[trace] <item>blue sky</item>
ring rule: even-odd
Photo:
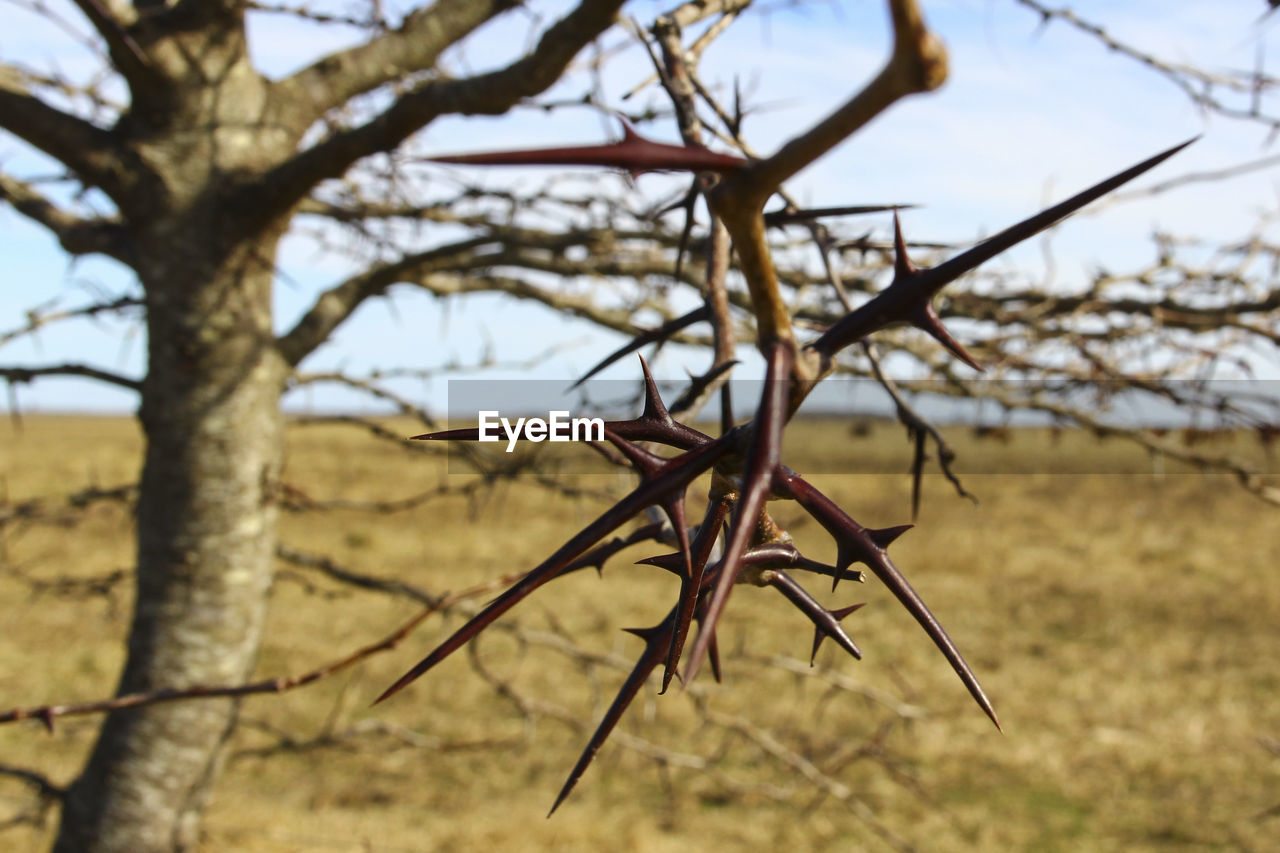
[[[1273,153],[1260,126],[1204,115],[1170,82],[1059,23],[1041,30],[1037,16],[1010,0],[923,0],[927,18],[950,50],[951,78],[941,91],[904,101],[796,179],[790,187],[806,204],[821,205],[897,201],[925,205],[904,214],[904,225],[914,238],[963,242],[998,229],[1133,162],[1199,133],[1202,140],[1141,182],[1150,184],[1187,172],[1217,169]],[[860,0],[779,11],[742,21],[706,54],[704,78],[726,84],[737,75],[754,101],[769,108],[748,120],[745,129],[759,151],[770,152],[791,130],[817,118],[874,74],[886,56],[887,26],[882,3]],[[529,306],[490,298],[444,305],[404,288],[394,299],[369,302],[307,366],[312,369],[423,366],[473,358],[486,340],[501,360],[521,360],[559,341],[585,341],[555,357],[535,373],[542,378],[571,378],[622,340]],[[1150,258],[1153,228],[1223,240],[1241,237],[1264,212],[1277,209],[1277,171],[1271,168],[1221,183],[1194,186],[1151,199],[1109,206],[1061,226],[1052,238],[1058,283],[1069,288],[1097,265],[1122,271]],[[1081,16],[1103,22],[1114,35],[1159,56],[1215,69],[1252,67],[1260,43],[1271,48],[1277,37],[1274,23],[1255,24],[1264,2],[1105,2],[1086,0],[1071,4]],[[26,310],[47,302],[73,307],[96,289],[119,291],[128,278],[115,263],[90,258],[71,265],[51,239],[8,209],[0,209],[0,252],[7,273],[0,282],[0,334],[22,323]],[[505,120],[440,120],[414,142],[418,150],[436,152],[602,139],[608,132],[597,113],[567,109],[550,115],[528,110]],[[116,322],[48,328],[37,338],[0,347],[0,365],[83,361],[139,376],[145,364],[143,331]],[[251,35],[255,59],[268,73],[279,74],[351,39],[352,34],[257,17]],[[0,55],[78,75],[92,66],[76,42],[21,12],[7,11]],[[287,248],[277,302],[278,323],[285,328],[323,287],[343,277],[342,265],[294,241]],[[132,395],[61,378],[19,390],[23,409],[132,410]],[[523,41],[528,19],[516,17],[491,28],[464,59],[473,70],[499,64]],[[603,83],[611,103],[647,72],[647,60],[634,50],[611,68]],[[19,143],[0,134],[0,166],[22,175],[49,168]],[[1044,269],[1043,247],[1034,242],[992,263],[1036,275]],[[317,389],[294,397],[294,407],[331,408],[352,402],[338,393]],[[658,367],[669,377],[702,365],[706,357],[672,351]],[[626,10],[643,22],[671,4],[636,0]],[[505,170],[481,177],[487,182],[532,184],[534,177]],[[440,405],[444,383],[410,388],[421,401]],[[637,193],[663,186],[661,177],[641,177]],[[618,378],[634,375],[634,364],[619,364],[609,375]],[[857,223],[886,232],[885,217]],[[562,3],[533,4],[549,18]]]

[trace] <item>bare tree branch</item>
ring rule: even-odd
[[[284,676],[236,685],[199,685],[182,688],[170,688],[118,696],[112,699],[11,709],[0,713],[0,725],[27,719],[38,719],[52,732],[55,720],[60,717],[103,713],[126,708],[135,708],[167,702],[286,692],[312,684],[359,663],[372,656],[393,649],[429,617],[468,599],[485,594],[510,583],[519,576],[506,576],[454,593],[431,598],[425,609],[378,641],[360,648],[338,659],[296,676]]]
[[[37,366],[0,366],[0,377],[13,384],[27,384],[40,377],[58,376],[71,376],[92,379],[134,391],[141,391],[141,381],[90,366],[76,363],[65,363],[57,365]]]
[[[518,5],[518,0],[440,0],[409,14],[398,28],[360,45],[325,56],[277,84],[281,97],[301,100],[310,106],[305,118],[308,124],[320,118],[326,111],[340,107],[352,98],[390,82],[405,79],[414,74],[434,67],[441,53],[487,22]]]
[[[144,167],[126,154],[111,133],[54,108],[28,93],[21,81],[21,72],[6,64],[0,64],[0,127],[65,164],[87,185],[100,187],[119,203],[136,187],[144,173]]]
[[[137,12],[127,3],[117,0],[74,0],[75,4],[106,43],[112,62],[122,75],[140,90],[154,84],[156,78],[146,55],[128,31],[137,21]]]
[[[398,98],[394,104],[370,122],[338,133],[304,151],[265,177],[270,203],[262,213],[268,217],[294,206],[321,180],[341,176],[356,161],[371,154],[392,149],[442,114],[501,114],[522,99],[540,93],[557,81],[576,54],[612,24],[624,0],[584,0],[573,10],[548,29],[530,54],[499,70],[465,79],[432,81]],[[258,198],[262,188],[254,188],[254,196]]]
[[[58,207],[27,183],[0,172],[0,200],[7,201],[15,210],[46,228],[56,236],[64,249],[72,255],[103,254],[129,265],[130,261],[125,245],[126,236],[120,222],[115,219],[83,219]]]
[[[475,237],[407,257],[397,262],[365,271],[324,292],[288,333],[280,337],[278,345],[287,362],[295,366],[331,336],[334,330],[354,312],[364,300],[383,293],[390,286],[403,280],[405,276],[450,268],[459,256],[495,242],[491,237]]]

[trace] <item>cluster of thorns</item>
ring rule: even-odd
[[[895,270],[891,284],[805,344],[796,338],[766,243],[764,205],[786,179],[838,143],[869,116],[857,96],[826,121],[792,140],[771,158],[749,160],[709,150],[687,137],[684,146],[648,141],[624,125],[624,139],[613,144],[436,157],[435,162],[478,165],[582,165],[643,171],[683,171],[696,173],[695,186],[729,236],[751,296],[758,345],[768,364],[763,393],[753,419],[734,427],[725,416],[722,434],[715,438],[676,420],[665,406],[643,359],[645,402],[640,417],[606,423],[603,434],[639,478],[639,484],[476,614],[382,694],[378,702],[394,695],[451,655],[544,584],[590,565],[599,569],[610,556],[638,542],[661,539],[665,525],[653,523],[604,541],[627,522],[655,506],[666,512],[679,551],[640,561],[677,575],[680,593],[667,615],[653,627],[628,630],[644,641],[644,649],[556,798],[552,812],[564,801],[650,675],[661,666],[663,693],[676,676],[689,685],[705,662],[721,678],[715,631],[734,586],[745,583],[775,588],[814,624],[813,655],[828,636],[856,659],[862,654],[841,623],[860,603],[829,611],[796,581],[794,572],[831,577],[833,592],[841,580],[862,581],[861,563],[889,589],[936,645],[982,710],[999,727],[991,702],[953,641],[885,550],[912,525],[876,529],[863,526],[809,482],[781,463],[781,445],[785,426],[814,387],[834,369],[838,354],[890,325],[905,323],[927,332],[966,365],[982,369],[943,326],[931,302],[944,286],[1150,169],[1190,143],[1183,143],[1129,168],[931,268],[917,268],[909,258],[895,211]],[[803,556],[765,509],[768,500],[794,500],[827,531],[837,545],[834,565]],[[894,15],[900,44],[889,67],[906,63],[907,42],[923,70],[913,83],[890,77],[876,78],[867,91],[883,85],[896,97],[936,86],[927,63],[930,42],[919,21]],[[685,495],[691,482],[711,471],[711,484],[705,516],[694,528],[686,520]],[[478,428],[434,432],[419,439],[476,441]],[[646,333],[601,363],[606,364],[655,338]],[[720,352],[710,378],[721,379],[732,362]],[[713,295],[709,276],[708,311],[692,313],[685,322],[708,318]],[[652,446],[672,448],[674,455],[660,456]],[[694,620],[700,625],[691,645],[687,643]],[[720,558],[711,559],[723,535]],[[804,218],[806,211],[789,211],[787,215]]]

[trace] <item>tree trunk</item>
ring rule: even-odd
[[[277,236],[206,259],[216,238],[187,221],[138,240],[148,304],[149,362],[140,415],[147,443],[137,511],[137,595],[119,693],[240,682],[251,675],[267,605],[274,560],[277,479],[282,461],[282,419],[278,405],[285,369],[273,343],[270,310],[271,268]],[[154,853],[195,848],[201,811],[238,709],[232,700],[183,701],[112,713],[106,721],[84,771],[69,791],[55,848],[58,853]]]

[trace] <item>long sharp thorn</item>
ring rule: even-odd
[[[661,693],[665,693],[675,673],[702,588],[702,583],[705,570],[729,507],[729,502],[721,495],[708,508],[696,535],[691,571],[681,579],[680,599],[676,611],[676,618],[670,646],[665,663]]]
[[[900,537],[904,533],[913,528],[914,524],[906,524],[886,528],[874,529],[868,529],[867,534],[876,545],[881,548],[886,548]]]
[[[895,272],[895,278],[905,278],[915,273],[917,269],[910,259],[904,237],[902,232],[900,218],[896,209],[893,216],[894,230]]]
[[[1050,207],[1008,228],[966,251],[923,273],[931,279],[930,290],[934,294],[945,285],[1013,246],[1037,234],[1085,206],[1153,168],[1199,139],[1197,135],[1108,178],[1057,204]]]
[[[983,368],[948,331],[942,323],[934,307],[927,303],[917,311],[913,313],[910,319],[911,325],[924,331],[936,340],[961,361],[978,372],[985,372]]]
[[[658,327],[638,334],[624,345],[611,353],[596,364],[570,386],[571,390],[578,387],[607,367],[633,352],[649,344],[666,340],[673,335],[697,323],[710,319],[710,309],[705,305],[665,323]]]
[[[543,584],[555,577],[570,563],[601,539],[648,506],[659,502],[672,490],[685,488],[690,482],[712,466],[728,449],[727,443],[718,441],[701,446],[672,459],[665,473],[645,480],[634,490],[574,536],[545,561],[527,574],[465,624],[375,700],[374,705],[386,700],[442,661]]]
[[[777,589],[798,609],[808,617],[815,627],[815,636],[810,666],[824,636],[831,636],[856,659],[862,659],[862,653],[840,625],[840,619],[860,606],[856,605],[843,611],[828,611],[802,587],[782,571],[774,570],[768,582]]]
[[[651,419],[663,423],[671,423],[673,419],[662,400],[655,381],[644,357],[640,355],[639,359],[641,364],[644,381],[645,401],[641,419]]]
[[[880,559],[871,561],[870,568],[922,627],[950,664],[976,702],[999,730],[1003,730],[994,708],[970,667],[943,627],[918,594],[889,558],[885,555]]]
[[[708,651],[707,655],[712,671],[713,677],[717,684],[723,683],[722,672],[718,647],[718,642],[713,630],[708,645]]]
[[[444,155],[424,159],[428,162],[464,165],[543,165],[548,166],[565,165],[610,167],[623,169],[633,173],[648,171],[707,171],[726,172],[741,168],[747,161],[736,156],[719,153],[706,148],[660,143],[641,137],[626,122],[622,122],[623,140],[603,145],[571,146]]]
[[[1149,170],[1198,139],[1194,138],[1162,152],[1014,225],[935,267],[917,270],[910,265],[895,217],[896,275],[890,286],[834,324],[809,347],[826,357],[833,357],[837,352],[894,322],[904,321],[919,324],[919,311],[945,286],[995,256],[1058,222],[1081,208]],[[972,365],[972,360],[961,350],[955,354]],[[936,328],[925,328],[936,337],[939,323]]]
[[[480,437],[478,428],[459,428],[412,436],[409,440],[452,441],[478,441]]]
[[[776,343],[770,352],[764,390],[757,415],[749,452],[743,471],[741,488],[717,583],[707,608],[707,612],[692,650],[686,675],[686,686],[693,681],[705,656],[714,629],[740,571],[742,558],[774,478],[775,469],[779,467],[782,436],[787,417],[788,385],[794,356],[788,344]]]
[[[766,226],[777,227],[793,223],[808,223],[820,218],[838,216],[859,215],[914,208],[919,206],[912,204],[895,204],[891,205],[865,205],[789,210],[785,208],[767,212],[763,214]]]
[[[814,640],[811,651],[811,667],[814,665],[817,653],[824,639],[828,636],[835,636],[839,643],[841,636],[847,636],[841,627],[841,634],[830,634],[824,625],[815,624]],[[827,615],[838,625],[848,615],[863,607],[866,603],[857,603],[847,607],[834,610],[826,610]],[[846,649],[857,659],[861,660],[861,655],[853,641],[849,638],[850,647]]]
[[[679,462],[667,460],[618,436],[606,427],[605,435],[631,462],[635,470],[647,481],[661,476]],[[687,577],[690,573],[692,563],[685,511],[684,490],[682,486],[659,498],[658,502],[668,516],[680,547],[680,555],[684,558],[680,574]],[[654,389],[653,397],[658,407],[662,405]],[[645,415],[649,414],[648,404]]]
[[[606,422],[606,428],[619,438],[635,441],[652,441],[686,450],[704,445],[712,441],[710,437],[675,420],[670,414],[663,402],[643,356],[639,356],[644,375],[645,389],[645,403],[642,415],[631,420]]]
[[[676,282],[680,281],[683,268],[684,257],[691,237],[694,224],[695,208],[699,190],[699,178],[695,176],[692,188],[685,205],[685,220],[678,241],[673,278]]]
[[[595,568],[602,575],[604,564],[617,553],[637,543],[658,538],[664,526],[662,522],[655,522],[636,529],[625,537],[616,537],[590,550],[564,567],[557,575],[557,578],[588,567]]]
[[[923,429],[913,429],[914,448],[912,468],[912,497],[911,502],[913,524],[918,517],[921,496],[923,471],[924,467],[927,435]]]
[[[661,659],[663,651],[669,643],[674,621],[674,611],[657,627],[646,629],[625,629],[645,640],[646,647],[570,773],[548,814],[548,818],[555,812],[572,790],[641,688]]]
[[[857,541],[856,549],[864,555],[863,560],[921,626],[956,672],[974,699],[998,728],[1002,730],[994,709],[971,669],[945,630],[922,599],[881,548],[871,541],[866,530],[822,493],[798,476],[789,473],[781,482],[807,512],[817,520],[839,542]]]

